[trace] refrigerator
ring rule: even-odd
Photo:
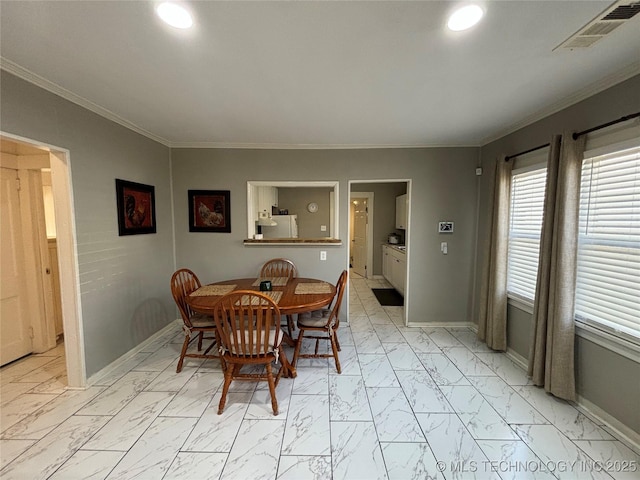
[[[262,226],[263,239],[274,238],[298,238],[298,232],[297,215],[274,215],[270,218],[278,224],[274,226]]]

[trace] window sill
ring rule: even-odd
[[[341,246],[343,242],[339,239],[323,238],[310,239],[312,238],[300,239],[292,238],[285,238],[281,239],[245,239],[243,243],[246,246]]]
[[[636,338],[629,335],[619,335],[614,332],[610,332],[604,329],[607,327],[600,328],[580,320],[575,320],[575,335],[603,347],[635,362],[640,364],[640,338]],[[508,295],[508,304],[530,314],[533,314],[533,303],[529,300],[518,297],[512,295]]]
[[[517,308],[523,311],[532,315],[534,306],[532,301],[512,294],[508,294],[508,304]]]
[[[603,347],[640,364],[640,339],[630,338],[628,339],[583,322],[575,320],[576,331],[576,335]]]

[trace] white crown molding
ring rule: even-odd
[[[204,148],[227,149],[296,149],[300,150],[305,149],[315,150],[324,149],[373,149],[448,148],[454,147],[463,148],[477,148],[481,145],[422,144],[410,145],[395,145],[345,144],[326,145],[322,144],[283,144],[261,143],[235,143],[213,142],[172,142],[148,131],[104,108],[44,78],[5,58],[0,55],[0,68],[26,81],[42,88],[118,124],[170,148]]]
[[[590,97],[639,74],[640,74],[640,60],[630,64],[617,72],[589,85],[571,95],[566,97],[561,101],[540,110],[526,117],[521,121],[511,126],[507,129],[487,137],[480,142],[482,147],[547,117]]]
[[[125,127],[150,139],[169,147],[171,146],[169,141],[150,132],[144,129],[108,110],[44,78],[5,58],[0,55],[0,69],[4,70],[26,81],[42,88],[105,118]]]
[[[5,58],[0,55],[0,68],[26,81],[42,88],[118,124],[170,148],[205,148],[228,149],[296,149],[325,150],[338,149],[344,150],[351,149],[399,149],[422,148],[479,148],[510,134],[609,88],[634,76],[640,74],[640,62],[634,62],[621,70],[599,81],[594,83],[557,103],[526,117],[521,121],[502,131],[484,139],[477,144],[421,144],[409,145],[381,144],[377,145],[367,144],[287,144],[253,143],[197,142],[172,142],[148,131],[106,109],[48,80]]]
[[[378,145],[373,144],[283,144],[261,143],[234,143],[212,142],[172,142],[169,147],[176,148],[204,148],[227,149],[277,149],[282,150],[293,149],[302,150],[307,149],[320,150],[343,149],[341,150],[356,149],[406,149],[429,148],[479,148],[481,145],[458,145],[452,144],[444,145],[436,144],[432,145],[428,144],[404,145],[386,145],[382,144]]]

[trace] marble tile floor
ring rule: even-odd
[[[233,383],[223,415],[216,415],[223,375],[217,362],[187,359],[182,373],[174,373],[182,340],[180,325],[83,391],[64,390],[64,347],[29,357],[0,369],[0,479],[13,479],[295,479],[421,479],[640,479],[640,455],[602,426],[569,404],[555,399],[529,383],[524,371],[503,354],[490,352],[468,328],[404,328],[401,307],[381,307],[369,288],[387,286],[384,281],[355,278],[350,281],[350,325],[339,328],[343,374],[338,375],[331,360],[300,360],[297,379],[282,379],[277,388],[279,415],[273,417],[266,383]]]

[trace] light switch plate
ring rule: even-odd
[[[320,251],[320,260],[322,261],[326,261],[327,259],[327,251]]]

